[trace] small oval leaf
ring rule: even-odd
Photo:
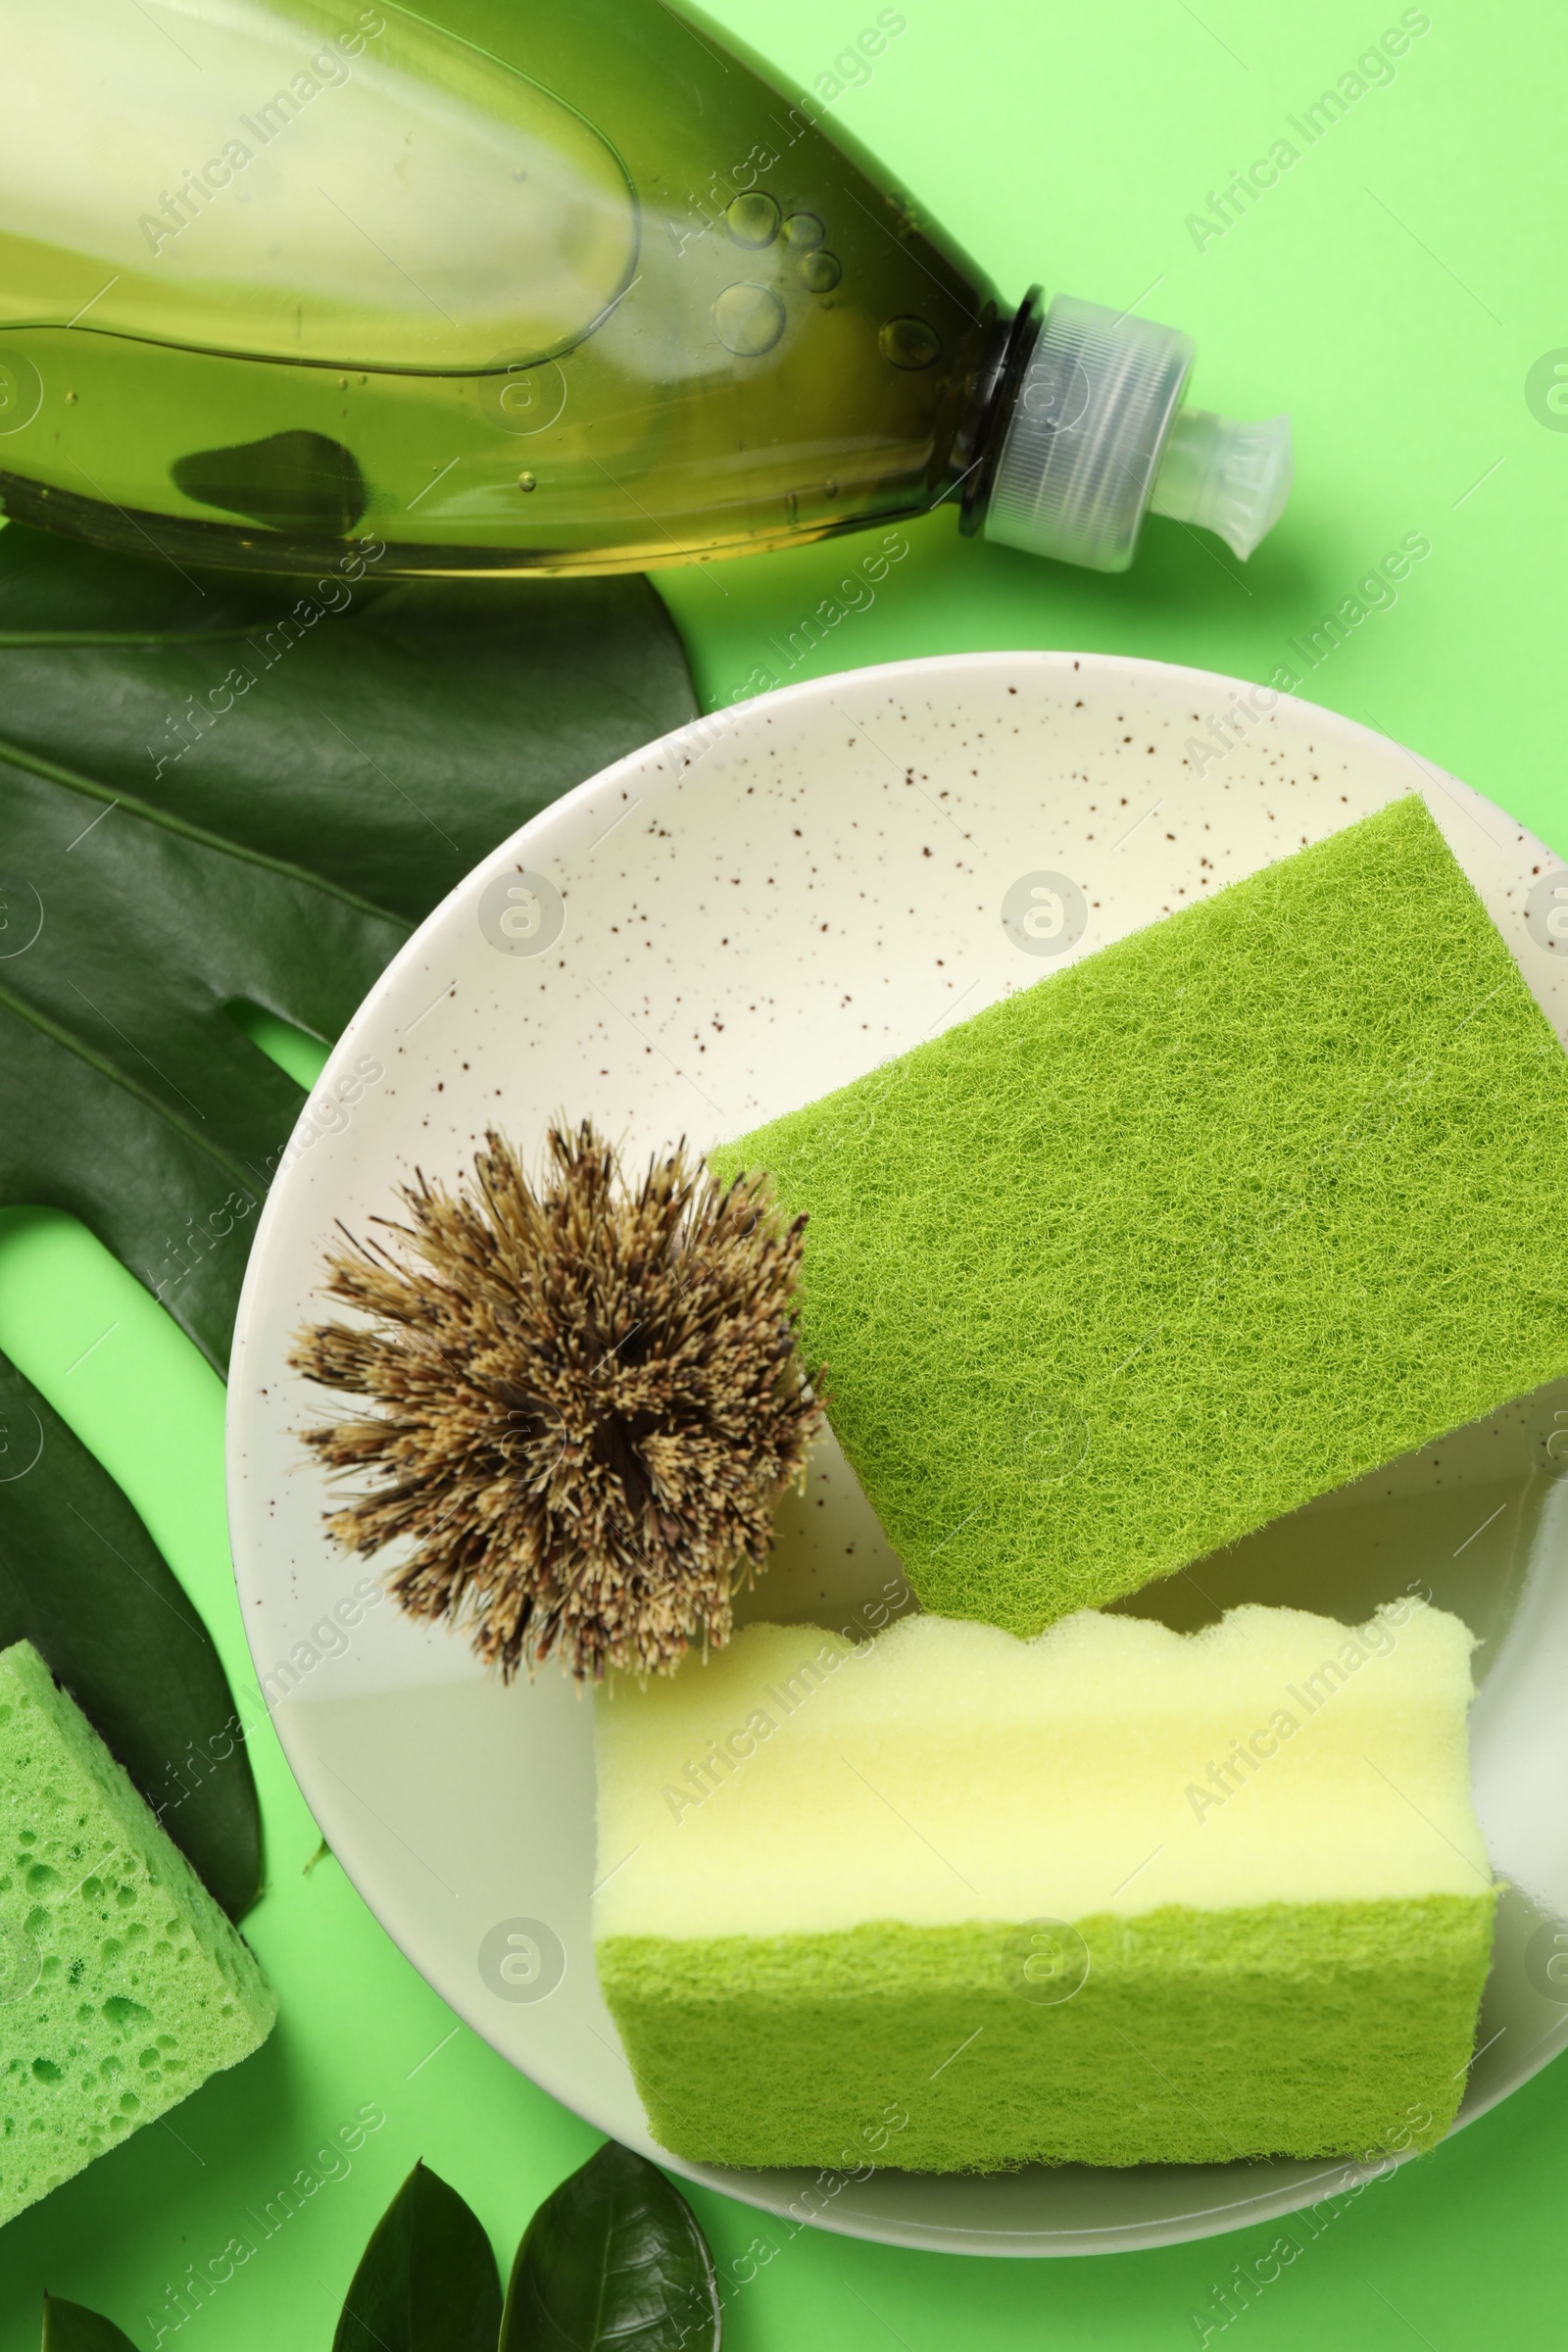
[[[333,2340],[333,2352],[495,2352],[502,2303],[498,2266],[486,2232],[464,2199],[421,2162],[416,2165],[374,2230],[353,2279]]]
[[[612,2140],[554,2191],[534,2214],[514,2260],[502,2325],[499,2352],[716,2352],[721,2340],[721,2310],[710,2253],[690,2206],[656,2166]]]
[[[45,2293],[40,2352],[137,2352],[132,2340],[110,2321],[88,2310]]]

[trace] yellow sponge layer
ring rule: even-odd
[[[1234,2154],[1360,2152],[1384,2125],[1431,2137],[1452,2120],[1490,1952],[1494,1887],[1469,1790],[1465,1729],[1472,1637],[1447,1613],[1401,1602],[1354,1631],[1306,1613],[1249,1606],[1192,1637],[1145,1620],[1081,1613],[1029,1642],[974,1623],[914,1616],[859,1646],[814,1628],[757,1626],[668,1682],[596,1698],[600,1830],[595,1933],[600,1975],[656,2131],[679,2154],[737,2164],[842,2164],[847,2135],[892,2101],[907,2113],[883,2160],[915,2169],[985,2169],[1025,2161],[1218,2161]]]
[[[858,1082],[711,1154],[719,1173],[769,1168],[786,1214],[809,1214],[800,1298],[807,1360],[824,1364],[834,1431],[925,1606],[1032,1631],[1078,1606],[1102,1604],[1568,1370],[1568,1062],[1491,920],[1419,800],[1412,797],[1026,989]]]
[[[750,1626],[707,1662],[638,1690],[622,1685],[597,1700],[600,1853],[596,1934],[712,1937],[824,1933],[888,1919],[925,1926],[1108,1913],[1132,1917],[1170,1902],[1207,1908],[1474,1893],[1491,1880],[1468,1782],[1466,1730],[1472,1636],[1451,1614],[1413,1602],[1391,1605],[1357,1632],[1303,1612],[1248,1605],[1186,1637],[1151,1620],[1083,1611],[1031,1641],[966,1621],[910,1616],[860,1646],[813,1627]]]

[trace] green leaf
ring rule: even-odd
[[[40,2352],[137,2352],[132,2340],[110,2321],[81,2307],[45,2293]]]
[[[333,2340],[332,2352],[495,2352],[502,2302],[498,2270],[491,2244],[476,2217],[461,2196],[421,2162],[415,2167],[374,2230],[353,2279]]]
[[[721,2339],[720,2306],[711,2258],[692,2209],[658,2168],[612,2140],[554,2191],[533,2216],[514,2260],[501,2328],[500,2352],[716,2352]]]
[[[0,1647],[30,1639],[228,1915],[238,1917],[261,1891],[261,1830],[253,1773],[224,1672],[208,1632],[122,1490],[15,1366],[0,1354]]]
[[[79,1216],[169,1309],[222,1371],[255,1212],[305,1097],[240,1031],[224,1007],[249,1003],[321,1039],[333,1039],[410,929],[491,847],[569,786],[695,712],[685,659],[662,604],[642,579],[378,584],[371,543],[345,543],[346,577],[238,580],[113,555],[9,523],[0,535],[0,1200],[58,1207]]]

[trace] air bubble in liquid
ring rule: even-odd
[[[771,244],[778,234],[781,215],[779,206],[773,198],[760,191],[752,191],[736,197],[726,209],[725,220],[731,236],[738,243],[749,248],[760,249]]]
[[[895,367],[911,371],[923,369],[932,366],[940,355],[942,343],[933,330],[922,318],[906,316],[892,318],[884,322],[879,335],[879,347],[884,357]]]
[[[712,305],[712,324],[720,342],[735,356],[754,358],[765,354],[778,342],[786,319],[782,299],[770,288],[748,281],[737,281],[722,291]]]

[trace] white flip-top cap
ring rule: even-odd
[[[1238,557],[1245,561],[1280,517],[1292,485],[1294,466],[1290,420],[1285,415],[1257,423],[1239,423],[1208,412],[1182,408],[1174,417],[1150,499],[1152,512],[1208,528],[1224,539]]]
[[[1289,420],[1243,427],[1205,412],[1179,412],[1195,351],[1190,337],[1155,322],[1060,295],[1052,302],[1026,366],[1000,454],[985,523],[986,538],[1091,568],[1117,572],[1131,564],[1144,514],[1150,509],[1219,531],[1239,556],[1248,556],[1281,513],[1291,482]]]

